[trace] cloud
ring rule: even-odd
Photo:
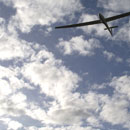
[[[103,108],[100,114],[101,118],[106,121],[109,122],[114,125],[119,124],[123,124],[121,125],[125,124],[128,124],[130,120],[130,114],[127,110],[128,106],[129,108],[129,103],[125,100],[120,100],[119,102],[119,99],[113,99],[107,102],[106,103],[103,107]]]
[[[99,130],[101,129],[96,129],[92,127],[88,126],[89,127],[83,127],[76,125],[72,125],[74,126],[68,126],[66,127],[62,126],[64,127],[54,128],[49,126],[47,127],[40,127],[42,128],[32,127],[34,126],[26,128],[26,130],[38,130],[36,129],[41,130]]]
[[[110,123],[113,125],[117,124],[121,124],[125,128],[130,128],[129,123],[129,115],[130,115],[128,110],[130,97],[129,92],[129,76],[115,77],[112,80],[109,84],[109,86],[114,88],[114,92],[112,97],[105,94],[98,94],[97,92],[93,92],[89,91],[85,94],[78,93],[76,90],[78,88],[81,81],[81,77],[67,68],[60,59],[56,59],[53,53],[49,52],[47,48],[36,43],[32,44],[18,38],[17,34],[11,35],[4,30],[1,31],[5,33],[1,38],[1,43],[5,44],[0,46],[6,51],[3,51],[3,58],[1,55],[1,61],[5,60],[7,61],[17,59],[21,59],[17,61],[17,63],[22,62],[19,67],[14,63],[7,68],[0,65],[0,86],[1,84],[0,93],[1,94],[0,101],[0,117],[6,116],[19,117],[22,115],[28,116],[32,119],[39,121],[45,127],[37,129],[53,129],[53,127],[48,127],[48,125],[57,126],[56,130],[66,129],[70,130],[72,129],[91,130],[95,128],[95,125],[99,130],[102,126],[102,120]],[[69,44],[70,52],[67,54],[71,54],[73,52],[77,52],[81,55],[93,55],[96,48],[100,48],[101,46],[98,40],[94,39],[85,40],[84,36],[77,36],[67,41],[61,40],[58,47],[63,47],[65,54],[66,50],[66,44]],[[36,104],[32,99],[29,103],[27,99],[30,97],[20,90],[24,88],[31,85],[31,87],[36,89],[40,88],[38,99],[40,96],[45,94],[47,98],[46,103],[41,103],[42,107],[39,102]],[[9,129],[15,129],[22,128],[22,122],[16,122],[12,120],[7,124]],[[34,130],[38,128],[31,126],[33,127],[27,127],[27,129]],[[106,53],[110,59],[116,56],[109,56],[109,52]],[[82,127],[84,123],[89,126]],[[120,113],[122,118],[115,112]],[[28,81],[26,84],[24,80]]]
[[[9,98],[7,99],[4,97],[0,97],[3,99],[0,99],[0,105],[1,103],[0,108],[0,116],[6,115],[7,116],[19,116],[25,114],[25,109],[27,105],[26,102],[26,96],[20,92],[12,95],[5,96]]]
[[[102,53],[108,58],[106,59],[110,60],[114,57],[116,56],[111,52],[105,51]]]
[[[2,35],[0,37],[0,61],[3,63],[8,62],[7,67],[0,65],[0,121],[3,117],[4,124],[8,126],[8,129],[18,129],[23,128],[29,130],[99,130],[103,127],[103,122],[109,123],[112,125],[122,125],[123,128],[130,128],[130,113],[129,109],[130,103],[130,91],[129,87],[130,76],[126,75],[118,77],[114,77],[109,83],[100,85],[100,88],[113,88],[113,92],[111,96],[108,94],[101,94],[96,91],[91,91],[80,93],[75,90],[80,87],[80,83],[82,79],[79,75],[67,68],[60,59],[55,58],[54,54],[48,51],[47,47],[34,43],[30,43],[19,38],[17,32],[7,32],[4,26],[4,19],[0,19],[1,27],[0,31]],[[16,14],[11,19],[8,29],[15,31],[14,30],[13,25],[25,32],[29,32],[34,25],[39,24],[45,26],[49,26],[57,22],[62,22],[66,16],[73,17],[72,14],[82,9],[81,1],[62,1],[64,0],[52,2],[52,0],[47,1],[33,0],[35,1],[28,0],[18,1],[8,0],[3,2],[9,6],[11,6],[17,10]],[[57,47],[64,49],[64,54],[72,54],[74,51],[82,55],[89,56],[94,54],[94,50],[101,47],[99,41],[95,39],[86,40],[83,36],[76,36],[78,37],[73,37],[68,41],[62,39]],[[93,34],[97,36],[103,36],[107,37],[109,33],[103,30],[103,25],[97,25],[89,28],[84,28],[84,31],[89,34]],[[44,127],[40,127],[33,126],[32,121],[30,126],[26,126],[26,123],[21,120],[22,116],[26,116],[39,122]],[[83,14],[81,17],[81,21],[98,19],[95,15]],[[28,94],[23,89],[29,90],[30,86],[36,90],[36,97]],[[110,60],[117,57],[106,50],[105,54]],[[125,31],[125,38],[129,38],[127,33],[124,29],[118,36],[121,36]],[[14,120],[13,118],[20,118],[19,122]],[[34,98],[39,99],[37,103]],[[120,59],[116,60],[120,62]]]
[[[1,76],[0,74],[1,85],[6,87],[8,91],[5,92],[5,88],[2,88],[1,86],[1,94],[4,95],[7,93],[7,95],[11,93],[10,92],[14,93],[18,90],[25,87],[28,88],[30,88],[30,85],[26,84],[23,80],[18,78],[19,74],[20,76],[20,72],[19,68],[8,67],[0,66],[0,72]]]
[[[62,39],[59,40],[59,44],[56,46],[62,50],[60,51],[64,53],[64,55],[70,55],[74,52],[78,52],[80,54],[78,55],[89,56],[94,55],[94,50],[97,48],[101,48],[100,42],[96,39],[93,39],[85,40],[83,36],[79,36],[75,37],[72,37],[69,41],[65,41]]]
[[[13,130],[11,129],[16,130],[18,130],[16,129],[22,128],[23,125],[17,121],[13,120],[12,120],[9,118],[1,118],[1,121],[3,121],[3,123],[7,125],[7,130]]]
[[[130,19],[129,22],[124,24],[123,26],[119,28],[119,30],[114,37],[114,40],[121,41],[125,41],[130,47],[130,28],[129,30],[130,26]]]
[[[130,86],[129,88],[130,82],[130,76],[125,75],[120,77],[118,78],[119,77],[115,77],[113,78],[111,83],[110,84],[111,86],[116,88],[116,92],[117,91],[121,94],[123,94],[127,96],[127,98],[129,98],[130,100]]]
[[[6,27],[5,27],[6,25],[4,20],[0,20],[3,21],[1,25],[0,23],[0,34],[1,32],[0,41],[0,60],[4,61],[4,60],[8,61],[9,60],[15,59],[19,60],[17,59],[22,59],[26,57],[26,58],[30,56],[33,53],[31,47],[30,48],[31,43],[30,42],[30,46],[28,42],[27,42],[18,38],[18,34],[17,33],[11,34],[11,33],[7,31]]]
[[[8,130],[12,129],[15,130],[16,130],[22,127],[22,124],[16,121],[10,121],[8,124]]]
[[[50,118],[50,122],[48,123],[60,124],[65,125],[63,124],[74,125],[78,125],[89,124],[85,121],[90,117],[95,117],[96,113],[100,110],[100,105],[99,107],[100,101],[98,95],[94,93],[88,92],[90,93],[84,94],[86,95],[81,95],[78,93],[74,93],[70,95],[66,95],[66,97],[58,102],[57,103],[55,102],[51,108],[50,108],[48,112],[47,112]]]
[[[1,95],[0,98],[0,116],[5,116],[3,115],[10,116],[19,116],[25,113],[26,103],[26,96],[22,93],[17,91],[20,91],[21,89],[27,87],[25,88],[30,88],[29,85],[28,85],[22,80],[17,77],[19,72],[20,71],[16,71],[18,70],[13,68],[9,67],[11,68],[5,68],[7,67],[0,66],[0,95]]]
[[[37,120],[41,122],[43,124],[47,124],[47,123],[49,119],[48,117],[45,109],[39,106],[39,103],[35,104],[32,100],[32,102],[28,102],[28,108],[26,110],[26,115],[35,120]]]
[[[111,0],[107,1],[109,0],[105,0],[101,1],[103,0],[98,0],[98,7],[103,7],[108,10],[117,11],[121,11],[119,12],[124,11],[129,11],[129,0],[122,0],[119,2],[118,0],[116,1]]]
[[[104,120],[114,125],[117,124],[121,124],[128,128],[129,127],[128,123],[129,119],[127,115],[129,115],[127,109],[129,104],[126,99],[129,97],[129,76],[116,77],[110,82],[110,86],[114,87],[115,91],[114,95],[111,98],[104,94],[98,94],[93,92],[89,92],[85,94],[81,94],[73,91],[77,88],[80,80],[79,76],[68,69],[63,65],[62,61],[55,58],[54,55],[45,48],[39,48],[39,46],[35,46],[35,49],[41,49],[38,53],[34,53],[30,58],[29,62],[23,64],[22,71],[23,77],[27,78],[32,83],[36,86],[39,85],[41,92],[49,96],[53,97],[53,100],[49,102],[46,110],[43,108],[34,104],[32,100],[33,105],[29,104],[27,105],[26,96],[21,93],[17,93],[14,95],[10,96],[10,100],[3,100],[5,103],[0,106],[4,106],[4,115],[5,114],[10,111],[10,115],[14,115],[18,116],[22,112],[27,115],[33,119],[39,120],[42,124],[57,124],[61,125],[66,124],[70,125],[75,124],[79,125],[83,124],[83,120],[87,120],[85,122],[92,126],[96,125],[97,127],[101,128],[101,120]],[[15,73],[9,69],[7,70],[1,66],[1,77],[11,77],[8,75],[14,75]],[[9,88],[9,82],[5,81],[2,81],[7,87],[10,90],[4,95],[10,95],[11,91]],[[116,111],[120,112],[123,118],[119,118],[115,113]],[[124,97],[120,99],[116,98],[118,94],[125,95],[125,99]],[[100,114],[100,118],[96,115]],[[71,126],[67,128],[71,130]],[[6,70],[9,73],[5,73]],[[86,129],[90,129],[87,126]],[[10,103],[9,107],[5,107],[9,105]],[[13,108],[15,104],[15,109]],[[80,127],[83,129],[85,128]],[[89,127],[92,129],[94,128]]]
[[[127,59],[126,60],[126,61],[129,67],[130,65],[130,58],[129,58]]]
[[[68,69],[64,66],[62,65],[61,61],[56,59],[53,56],[52,58],[52,54],[44,50],[43,51],[41,50],[35,57],[39,58],[37,57],[41,54],[39,61],[38,60],[27,64],[26,63],[22,69],[22,74],[28,79],[35,85],[39,85],[41,89],[41,91],[49,96],[59,97],[63,97],[65,93],[69,92],[76,88],[77,88],[77,83],[78,83],[80,79],[79,76]],[[48,57],[48,54],[50,58],[46,58]]]
[[[75,88],[79,87],[78,84],[80,78],[74,73],[69,70],[64,66],[60,60],[56,59],[53,54],[42,48],[35,56],[32,56],[29,63],[25,63],[22,69],[23,76],[28,79],[35,85],[39,85],[41,92],[49,96],[53,96],[53,100],[48,102],[49,105],[45,108],[35,104],[32,100],[31,103],[27,102],[27,96],[22,93],[15,93],[15,95],[10,96],[9,100],[5,100],[1,105],[3,108],[4,114],[15,116],[17,116],[24,111],[24,113],[31,118],[40,121],[45,127],[38,129],[53,129],[53,127],[48,127],[46,126],[50,124],[57,125],[64,125],[66,124],[70,126],[59,128],[55,128],[56,130],[61,129],[66,129],[70,130],[74,128],[78,130],[78,129],[89,130],[93,129],[95,123],[97,129],[102,127],[102,120],[110,123],[113,125],[122,123],[123,127],[129,128],[129,113],[128,109],[129,105],[128,99],[129,95],[129,76],[114,77],[110,83],[109,83],[111,87],[113,87],[115,91],[111,97],[105,94],[99,94],[95,92],[89,92],[85,94],[81,94],[77,92],[74,92]],[[92,127],[85,126],[87,127],[80,127],[84,122]],[[32,127],[28,127],[27,129],[34,130],[38,128]],[[7,73],[2,73],[3,77],[7,75]],[[10,90],[7,94],[9,96],[10,94]],[[75,127],[74,124],[79,124]],[[5,82],[6,85],[9,82]],[[49,87],[48,91],[46,89]],[[121,119],[120,117],[121,114]]]
[[[0,60],[10,60],[18,58],[23,58],[27,57],[26,58],[28,57],[33,53],[31,48],[27,43],[26,41],[18,39],[18,38],[14,36],[10,36],[6,34],[3,34],[5,35],[1,37],[0,42]]]
[[[71,106],[70,108],[66,108],[64,109],[60,108],[58,111],[58,109],[54,111],[54,109],[52,113],[49,112],[50,119],[50,123],[58,124],[63,125],[71,125],[75,124],[79,125],[83,124],[82,120],[85,119],[90,116],[90,113],[86,110],[88,109],[84,109],[73,107]]]
[[[1,96],[5,96],[10,94],[12,92],[10,87],[9,86],[8,82],[4,80],[0,79],[0,87],[1,85],[0,90],[0,94]]]
[[[91,116],[87,118],[87,122],[90,126],[97,127],[101,128],[102,126],[100,120],[94,116]]]
[[[86,97],[84,94],[84,97],[80,98],[80,94],[79,94],[73,93],[75,94],[67,95],[62,99],[59,99],[59,101],[55,100],[50,102],[49,104],[50,104],[48,108],[46,109],[41,108],[43,107],[38,106],[32,102],[31,105],[29,102],[28,106],[29,106],[27,110],[26,109],[26,114],[30,117],[36,120],[39,120],[42,124],[46,125],[50,125],[50,124],[55,126],[56,125],[62,126],[65,125],[73,126],[74,124],[79,126],[83,124],[83,120],[85,121],[86,119],[95,113],[95,111],[98,111],[99,107],[97,96],[96,94],[92,93],[87,94]],[[89,121],[90,123],[90,120]]]
[[[52,0],[47,0],[49,1],[44,0],[40,1],[41,0],[33,0],[35,1],[27,0],[29,1],[25,0],[21,1],[17,0],[13,1],[14,0],[7,0],[6,2],[3,0],[4,4],[8,5],[9,6],[14,6],[12,7],[17,9],[16,13],[12,18],[10,22],[11,26],[13,26],[20,29],[23,32],[29,32],[33,26],[38,24],[41,25],[45,26],[49,26],[54,23],[63,21],[64,17],[66,16],[70,16],[70,17],[74,16],[75,12],[80,11],[81,11],[83,7],[80,2],[80,0],[70,0],[72,1],[66,0],[67,1],[61,0],[55,0],[55,2]]]
[[[107,83],[104,83],[100,85],[96,85],[94,89],[96,90],[95,96],[99,99],[98,101],[100,105],[98,115],[99,113],[98,119],[95,115],[94,117],[94,120],[92,120],[93,121],[97,121],[97,126],[98,124],[101,128],[102,127],[101,125],[102,123],[100,122],[107,122],[111,124],[112,126],[121,125],[123,130],[123,128],[130,128],[129,121],[130,123],[130,109],[129,111],[130,105],[130,101],[129,88],[130,84],[129,79],[130,81],[130,76],[126,75],[121,76],[113,77],[111,81]],[[111,90],[111,86],[113,89],[113,91],[109,97],[108,92],[107,94],[98,94],[97,91],[99,89],[105,91]],[[91,118],[93,119],[93,118],[92,114],[91,116],[87,118],[87,122],[88,121],[90,120],[90,124],[92,125],[91,119]],[[96,117],[97,120],[95,120],[95,117]],[[98,92],[100,93],[100,91]]]
[[[108,61],[111,61],[113,59],[117,62],[119,63],[123,61],[123,59],[115,55],[114,53],[110,52],[109,52],[105,50],[106,51],[103,51],[104,56],[106,57]]]
[[[111,124],[115,125],[120,124],[125,128],[130,128],[129,121],[130,123],[130,113],[129,109],[130,103],[129,104],[130,98],[129,92],[130,93],[129,87],[130,81],[129,83],[130,77],[126,75],[123,76],[119,77],[113,77],[113,78],[109,85],[114,88],[114,94],[106,100],[105,99],[105,104],[103,105],[102,110],[100,113],[101,119],[111,123]]]

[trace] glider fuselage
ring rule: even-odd
[[[99,18],[104,25],[105,25],[107,29],[110,33],[112,36],[112,30],[108,25],[104,17],[100,12],[99,14]]]

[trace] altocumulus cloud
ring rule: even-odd
[[[90,56],[94,55],[94,50],[97,48],[101,48],[100,42],[96,39],[92,38],[94,39],[85,40],[83,36],[76,36],[78,37],[73,37],[68,41],[64,41],[63,39],[59,39],[59,45],[58,43],[57,47],[60,48],[61,52],[63,52],[64,55],[70,55],[74,53],[72,52],[78,52],[80,56],[81,55],[86,56]]]
[[[13,120],[8,119],[10,118],[2,118],[0,119],[4,124],[8,124],[8,126],[7,130],[13,129],[14,130],[18,130],[16,129],[22,128],[23,125],[17,121]]]
[[[8,115],[13,116],[19,116],[25,112],[24,110],[26,106],[26,96],[21,92],[17,92],[21,89],[25,87],[29,88],[28,86],[30,85],[26,85],[24,81],[20,80],[17,76],[17,71],[13,68],[8,68],[1,66],[0,67],[0,74],[1,72],[0,79],[0,105],[1,103],[0,108],[0,116]]]
[[[106,121],[112,123],[113,125],[118,124],[122,124],[124,127],[129,128],[129,113],[127,110],[129,107],[129,78],[128,76],[116,77],[110,82],[110,86],[114,88],[115,91],[112,97],[104,94],[98,94],[94,92],[89,92],[85,94],[81,94],[75,91],[76,88],[80,86],[78,84],[81,79],[78,75],[72,72],[65,67],[60,60],[55,59],[52,53],[48,52],[44,47],[41,51],[39,47],[39,52],[30,57],[30,62],[24,63],[19,72],[20,73],[32,83],[35,84],[32,86],[36,87],[38,84],[40,88],[40,93],[44,93],[48,96],[52,97],[52,101],[48,102],[49,104],[46,109],[37,105],[32,101],[28,103],[26,95],[17,92],[15,93],[12,92],[9,87],[10,84],[4,79],[3,85],[4,83],[9,91],[5,94],[10,98],[10,102],[5,100],[4,94],[3,93],[4,104],[1,110],[5,112],[1,115],[6,115],[19,116],[23,113],[33,119],[40,121],[43,125],[56,124],[62,125],[67,124],[72,125],[77,124],[78,126],[65,127],[58,128],[44,127],[40,129],[66,129],[70,130],[74,128],[82,130],[87,129],[95,129],[92,127],[88,127],[84,128],[79,126],[85,122],[93,125],[93,122],[96,123],[99,128],[101,127],[101,120]],[[9,77],[7,74],[4,76],[4,72],[2,77]],[[18,127],[22,127],[20,124],[16,123]],[[11,110],[10,114],[5,110]],[[119,114],[120,113],[122,118],[117,114],[117,110]],[[9,102],[11,108],[7,107]],[[29,129],[38,129],[36,128],[30,127]],[[7,70],[2,67],[2,71]],[[7,123],[10,128],[12,126]],[[122,88],[123,85],[126,88]],[[18,77],[14,75],[15,78]]]
[[[103,0],[98,0],[98,6],[106,8],[107,10],[118,11],[129,11],[129,0],[122,0],[119,2],[118,0],[116,1],[111,0],[108,2],[107,0],[101,1]]]
[[[115,55],[114,53],[110,52],[109,52],[105,50],[106,51],[103,51],[104,56],[106,57],[108,61],[110,61],[114,59],[115,61],[119,63],[123,61],[123,59]]]
[[[20,29],[23,32],[29,32],[31,28],[35,25],[40,24],[40,25],[49,26],[54,23],[62,21],[64,17],[70,15],[71,18],[73,13],[74,14],[76,11],[80,11],[84,8],[83,7],[80,2],[80,0],[70,0],[72,1],[66,0],[67,1],[61,0],[55,0],[55,2],[52,0],[47,0],[49,1],[43,0],[32,0],[34,1],[28,0],[29,1],[23,0],[22,1],[16,0],[7,0],[6,2],[3,0],[2,0],[6,5],[11,6],[17,10],[15,15],[11,17],[10,24],[10,28],[12,28],[11,26],[13,26]]]
[[[130,77],[126,75],[113,77],[107,84],[102,85],[97,85],[97,87],[106,89],[108,87],[113,88],[113,92],[111,96],[107,94],[102,94],[98,93],[97,89],[94,91],[89,91],[85,93],[79,93],[76,89],[80,86],[80,82],[82,82],[82,77],[69,69],[64,65],[62,60],[56,58],[55,55],[44,46],[37,43],[30,43],[19,38],[16,29],[14,34],[7,32],[3,25],[5,21],[1,19],[0,31],[2,35],[0,41],[0,62],[2,63],[12,61],[6,66],[0,64],[0,120],[5,126],[6,124],[8,130],[12,129],[17,130],[17,129],[30,130],[99,130],[104,128],[103,123],[107,122],[113,125],[122,125],[122,127],[130,129],[130,92],[129,85],[130,87]],[[11,25],[18,28],[24,32],[29,32],[33,26],[39,24],[44,26],[48,26],[59,21],[64,21],[64,17],[67,16],[72,17],[72,14],[83,9],[80,1],[71,0],[61,1],[56,0],[54,3],[52,0],[46,1],[35,0],[33,1],[29,0],[17,1],[9,0],[5,1],[1,0],[8,6],[13,6],[17,10],[15,15],[11,17],[8,28],[11,31]],[[59,41],[58,47],[64,49],[63,53],[69,55],[75,52],[85,56],[91,56],[95,54],[94,50],[97,48],[101,48],[100,42],[94,38],[87,40],[82,36],[76,36],[78,37],[73,37],[68,41],[63,39]],[[30,122],[28,126],[24,122],[20,120],[17,121],[13,119],[24,116],[28,116],[32,120],[37,120],[42,126],[36,126]],[[25,89],[30,91],[34,90],[38,95],[34,98],[40,99],[44,95],[48,99],[42,98],[42,102],[36,102],[22,90]],[[98,36],[103,32],[97,27],[90,28],[90,34],[94,32]],[[82,14],[81,20],[85,22],[85,16],[91,19],[96,19],[95,15]],[[110,53],[106,53],[109,58],[116,56],[110,56]],[[107,36],[107,34],[103,34],[102,36]]]
[[[89,126],[85,128],[83,127],[77,126],[73,126],[63,127],[57,128],[49,127],[50,126],[46,127],[39,128],[39,130],[74,130],[72,129],[77,130],[101,130],[99,129],[95,129]],[[37,130],[37,128],[35,127],[30,127],[26,128],[26,130]]]

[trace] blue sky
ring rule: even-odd
[[[21,0],[0,0],[0,129],[3,130],[130,130],[130,18],[128,17],[124,18],[108,23],[110,25],[119,25],[119,27],[113,30],[114,35],[112,38],[108,31],[104,31],[104,24],[77,28],[57,30],[53,27],[62,25],[83,22],[98,19],[98,13],[102,13],[106,17],[112,16],[130,11],[129,7],[130,1],[128,0],[78,0],[46,0]]]

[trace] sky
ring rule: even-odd
[[[85,22],[98,19],[98,13],[102,13],[106,17],[113,16],[130,11],[130,0],[46,0],[0,0],[0,129],[3,130],[130,130],[130,17],[127,17],[114,21],[108,23],[109,26],[113,26],[118,25],[119,27],[113,30],[114,37],[112,37],[109,32],[104,30],[105,26],[101,24],[91,26],[67,29],[55,29],[55,26],[60,26],[74,23]]]

